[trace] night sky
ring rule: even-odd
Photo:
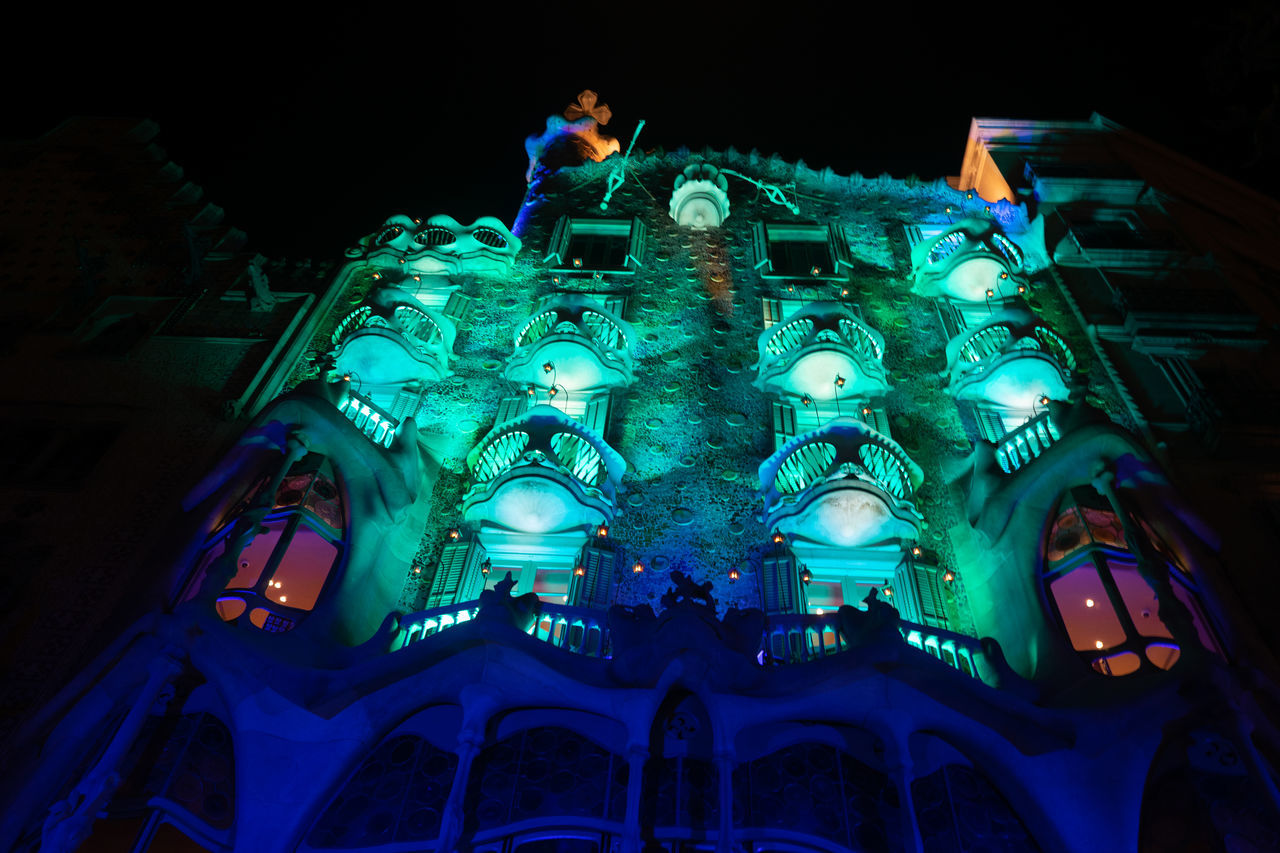
[[[957,173],[972,115],[1084,120],[1094,110],[1275,196],[1279,196],[1280,14],[1265,3],[1200,8],[1193,17],[1174,17],[1168,5],[1148,12],[1075,4],[1003,7],[966,4],[932,13],[909,3],[896,21],[883,8],[842,6],[839,18],[821,8],[786,2],[771,19],[699,4],[697,13],[659,14],[657,4],[601,7],[534,5],[516,15],[478,4],[447,11],[432,5],[381,6],[350,13],[350,21],[319,36],[304,28],[260,27],[257,19],[214,6],[203,7],[216,17],[160,38],[120,37],[118,20],[59,41],[54,64],[11,69],[16,85],[0,130],[7,138],[35,135],[73,114],[140,115],[161,125],[160,143],[261,252],[294,257],[331,258],[393,213],[448,213],[465,222],[487,213],[511,222],[519,206],[527,162],[522,143],[584,88],[594,88],[615,112],[608,130],[626,145],[638,119],[647,119],[638,147],[752,148],[848,174],[936,177]]]

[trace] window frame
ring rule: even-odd
[[[753,223],[753,266],[765,279],[782,279],[844,281],[853,266],[852,259],[842,225],[838,222],[832,222],[825,225],[805,223],[770,223],[759,221]],[[827,269],[815,264],[809,271],[776,270],[774,244],[782,245],[787,243],[802,243],[826,246]]]
[[[637,218],[625,219],[598,219],[565,215],[557,219],[544,260],[549,266],[551,272],[561,274],[633,274],[642,266],[648,228]],[[622,263],[618,265],[598,265],[581,261],[572,254],[574,235],[582,236],[626,239]]]

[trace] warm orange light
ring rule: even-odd
[[[554,364],[549,361],[543,364],[544,373],[551,373],[554,369]]]
[[[633,564],[632,569],[633,573],[641,573],[644,571],[644,567],[641,561],[638,560]]]
[[[460,538],[460,531],[455,528],[448,530],[448,536],[451,540],[456,541]]]
[[[835,378],[834,383],[837,387],[842,388],[846,383],[845,378],[837,374]]]
[[[1091,608],[1095,606],[1095,601],[1088,597],[1085,601],[1086,607]]]
[[[602,538],[604,538],[608,536],[609,529],[607,525],[600,525],[597,530],[597,535]]]
[[[986,296],[989,298],[994,296],[994,290],[990,288],[989,287],[986,291]]]
[[[922,548],[918,546],[912,546],[911,552],[914,556],[918,557],[922,556],[923,552]]]
[[[730,582],[735,582],[739,579],[740,575],[739,571],[736,567],[729,570],[728,577]]]
[[[776,544],[780,544],[785,542],[785,535],[780,532],[776,532],[773,534],[772,541]]]
[[[951,583],[955,578],[954,572],[948,570],[944,572],[943,577],[944,582]]]
[[[893,591],[891,587],[884,587],[884,594],[886,598],[891,598],[893,595]]]
[[[572,259],[572,264],[574,268],[580,268],[583,266],[583,262],[581,258],[576,257]]]
[[[1017,288],[1017,292],[1020,294],[1026,294],[1027,290],[1026,286],[1020,283]]]
[[[584,566],[580,565],[577,565],[574,571],[574,574],[579,577],[585,576],[586,570]]]

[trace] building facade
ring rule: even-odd
[[[754,153],[627,150],[602,132],[594,94],[586,94],[529,143],[530,185],[515,222],[396,215],[348,250],[282,394],[250,413],[241,439],[185,497],[162,608],[133,624],[24,728],[0,840],[18,850],[726,851],[1268,849],[1280,844],[1276,763],[1280,702],[1260,604],[1241,599],[1274,551],[1274,534],[1248,519],[1275,508],[1273,426],[1241,430],[1227,376],[1270,395],[1275,260],[1257,244],[1275,240],[1278,207],[1096,117],[1082,124],[975,121],[960,176],[950,182],[848,177]]]

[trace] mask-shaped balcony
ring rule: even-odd
[[[635,342],[635,336],[629,325],[590,298],[577,295],[562,295],[553,299],[523,325],[515,336],[515,351],[508,361],[504,377],[521,386],[558,387],[575,397],[612,387],[629,385],[634,379],[631,350]]]
[[[883,364],[884,341],[880,334],[867,326],[849,309],[835,302],[816,302],[808,305],[785,320],[766,330],[759,338],[756,388],[783,396],[820,401],[831,399],[866,398],[881,395],[888,389]]]
[[[921,242],[913,249],[912,256],[915,277],[913,292],[931,298],[944,297],[967,302],[996,304],[1003,300],[1013,298],[1026,291],[1026,281],[1023,275],[1023,254],[1020,248],[1001,232],[994,222],[967,218],[932,242]]]
[[[787,442],[758,468],[765,506],[764,525],[801,541],[836,547],[867,547],[916,538],[921,518],[912,504],[914,492],[923,480],[922,471],[899,445],[859,421],[842,417]]]
[[[463,499],[463,518],[469,523],[488,525],[519,533],[548,534],[591,528],[612,522],[615,492],[627,465],[599,435],[550,406],[540,404],[518,418],[499,425],[470,453],[467,460],[474,484]]]
[[[348,257],[363,257],[391,268],[399,267],[409,274],[434,275],[439,274],[509,273],[522,244],[499,219],[489,216],[480,217],[470,225],[464,226],[449,216],[437,214],[424,221],[399,214],[389,218],[377,232],[362,239],[357,247],[348,250]]]
[[[959,334],[946,346],[951,379],[948,390],[956,399],[974,401],[1011,413],[1033,415],[1043,409],[1048,399],[1066,400],[1076,365],[1074,357],[1060,336],[1040,322],[1031,312],[1020,309],[999,314],[986,324]]]
[[[455,332],[452,322],[417,302],[409,295],[388,289],[379,293],[375,305],[362,305],[345,318],[334,332],[333,339],[336,349],[336,365],[339,372],[357,379],[360,386],[370,390],[385,386],[397,386],[410,382],[434,381],[449,376],[448,359],[452,350]]]

